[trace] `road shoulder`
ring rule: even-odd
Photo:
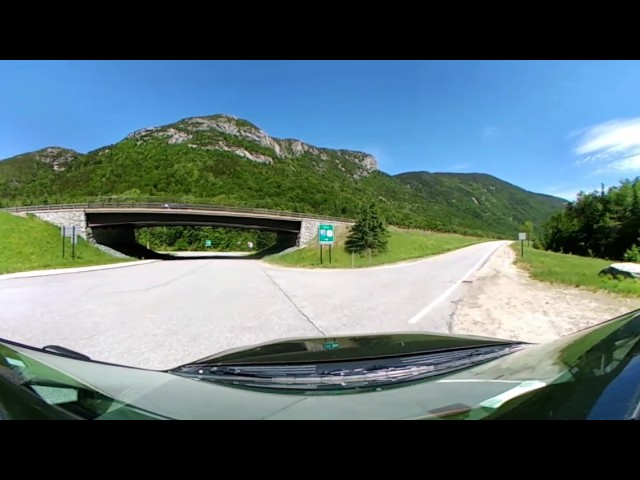
[[[531,279],[526,272],[514,264],[515,254],[509,246],[505,245],[500,248],[476,274],[464,298],[458,302],[451,327],[452,333],[478,335],[533,342],[545,342],[596,324],[640,307],[640,299],[626,298],[607,293],[592,292],[577,288],[553,285]]]
[[[472,249],[480,245],[492,244],[502,242],[501,240],[489,240],[469,245],[464,246],[448,251],[411,259],[371,266],[352,268],[330,267],[332,268],[314,267],[288,266],[269,262],[262,259],[260,261],[265,269],[306,272],[352,272],[373,271],[409,267],[417,265],[436,258],[446,258],[458,252],[468,249]]]

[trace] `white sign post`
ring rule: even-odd
[[[72,247],[72,258],[75,258],[75,246],[77,243],[77,239],[78,233],[75,226],[61,226],[60,228],[62,240],[62,256],[64,259],[65,253],[65,238],[70,238]]]
[[[521,253],[522,259],[524,256],[524,241],[525,241],[527,236],[526,232],[519,232],[518,237],[518,238],[521,242]]]

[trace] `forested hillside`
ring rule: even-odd
[[[537,245],[543,248],[558,252],[616,260],[640,261],[638,250],[640,243],[640,176],[634,180],[621,180],[620,185],[594,192],[580,194],[575,202],[570,203],[564,210],[553,215],[544,226],[544,233]]]
[[[143,129],[114,144],[83,154],[59,147],[52,147],[0,161],[0,206],[84,201],[88,198],[116,196],[133,200],[152,197],[188,203],[196,202],[268,208],[352,218],[363,202],[376,201],[388,224],[474,235],[513,238],[522,223],[529,220],[539,225],[567,202],[561,199],[529,192],[489,175],[416,172],[392,176],[380,171],[375,158],[367,153],[316,147],[297,140],[273,138],[250,122],[226,115],[185,119],[170,125]]]

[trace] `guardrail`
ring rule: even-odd
[[[332,221],[336,222],[353,223],[352,219],[303,213],[258,208],[242,207],[236,207],[220,205],[200,204],[188,204],[169,202],[146,202],[92,201],[84,203],[58,204],[31,206],[21,206],[4,208],[0,210],[16,213],[22,213],[48,211],[71,210],[87,210],[103,208],[119,208],[128,209],[142,208],[164,210],[186,210],[227,212],[268,215],[283,217]]]

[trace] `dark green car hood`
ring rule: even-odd
[[[440,418],[449,412],[465,411],[464,418],[486,418],[507,402],[552,384],[572,382],[583,374],[590,375],[594,368],[602,368],[601,353],[612,349],[628,356],[625,349],[636,344],[640,330],[640,314],[633,313],[546,344],[525,346],[514,353],[455,372],[391,386],[371,389],[326,391],[320,394],[301,392],[264,391],[186,378],[167,371],[153,371],[82,360],[53,354],[40,350],[0,341],[0,355],[8,363],[25,365],[36,374],[46,375],[54,381],[73,383],[99,392],[127,408],[112,408],[99,417],[105,419],[126,417],[121,412],[132,409],[149,418],[188,419],[397,419]],[[313,362],[358,359],[368,356],[398,355],[484,345],[511,344],[515,342],[479,337],[411,333],[392,335],[374,335],[321,338],[292,339],[224,352],[193,363],[217,365],[264,362]],[[609,370],[625,366],[614,354]]]
[[[325,362],[376,359],[412,354],[428,353],[445,350],[493,345],[506,345],[520,343],[515,341],[474,336],[407,332],[409,333],[391,334],[357,335],[333,337],[313,337],[295,338],[273,341],[229,350],[206,357],[190,364],[224,365],[229,364],[237,365],[248,364]]]

